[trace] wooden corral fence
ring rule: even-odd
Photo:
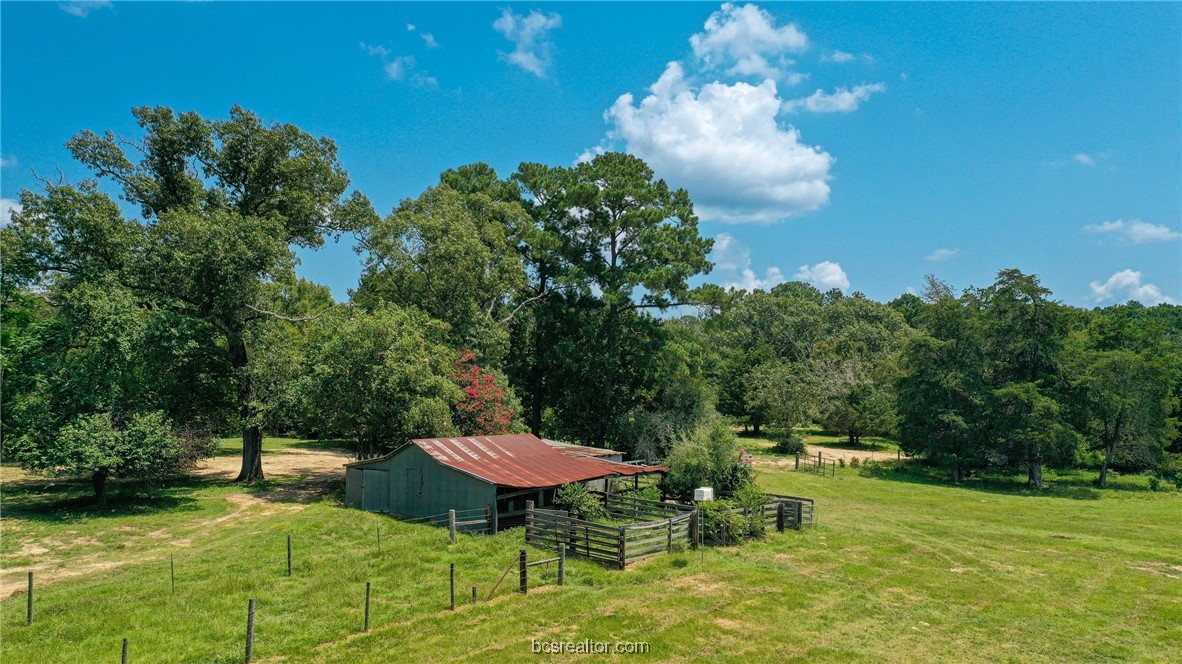
[[[694,511],[695,507],[681,504],[654,501],[623,494],[604,494],[592,492],[601,498],[608,513],[613,517],[637,520],[656,520],[674,517]]]
[[[537,509],[527,504],[526,521],[526,542],[542,548],[557,551],[563,544],[567,553],[621,568],[644,559],[670,552],[679,547],[692,547],[697,535],[697,510],[673,509],[661,514],[666,518],[617,526],[573,518],[564,510]],[[650,506],[632,505],[639,512],[644,507]]]
[[[761,521],[760,527],[765,528],[773,524],[779,533],[787,529],[799,530],[803,527],[817,524],[815,499],[793,496],[769,494],[769,500],[760,506],[748,507],[738,506],[723,511],[742,516],[745,521]],[[702,514],[703,539],[712,544],[729,545],[741,539],[740,534],[732,532],[728,524],[723,524],[719,527],[714,527],[709,522],[709,515]]]

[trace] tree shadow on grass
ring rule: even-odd
[[[162,482],[108,482],[108,501],[106,505],[96,505],[92,485],[87,480],[38,477],[6,482],[3,488],[3,512],[5,518],[56,523],[63,523],[78,519],[103,518],[119,518],[163,512],[199,511],[198,500],[191,495],[196,489],[228,484],[201,478],[184,477]]]
[[[947,470],[924,465],[913,460],[900,466],[894,462],[873,463],[863,466],[860,472],[860,476],[892,481],[945,487],[1008,495],[1085,500],[1098,500],[1108,492],[1150,493],[1148,487],[1135,482],[1130,477],[1110,476],[1108,488],[1101,489],[1094,486],[1094,473],[1070,472],[1063,474],[1044,474],[1045,489],[1031,489],[1020,477],[989,473],[981,474],[965,479],[960,485],[950,482]]]

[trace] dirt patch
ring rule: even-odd
[[[696,595],[707,595],[718,594],[725,590],[724,585],[720,582],[709,576],[704,574],[697,574],[678,577],[672,580],[671,585],[676,588],[687,589],[692,589]]]
[[[1126,561],[1126,564],[1133,569],[1140,571],[1163,576],[1174,579],[1182,579],[1182,565],[1178,565],[1162,562],[1138,562]]]

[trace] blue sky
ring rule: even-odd
[[[6,216],[22,188],[35,186],[32,170],[80,179],[88,174],[70,159],[62,144],[83,127],[134,134],[130,107],[157,104],[223,118],[234,103],[334,140],[353,181],[385,215],[403,198],[418,195],[449,167],[485,160],[506,176],[523,160],[565,166],[598,150],[626,150],[645,158],[662,178],[688,189],[698,209],[703,234],[716,238],[714,282],[754,288],[797,278],[889,301],[933,272],[958,288],[987,285],[1001,268],[1037,273],[1058,299],[1077,306],[1182,300],[1182,4],[971,4],[963,3],[621,4],[0,3],[0,188]],[[356,283],[361,261],[347,240],[303,256],[302,275],[331,286],[339,299]]]

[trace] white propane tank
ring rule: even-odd
[[[694,490],[694,501],[697,502],[714,501],[714,492],[712,487],[701,487]]]

